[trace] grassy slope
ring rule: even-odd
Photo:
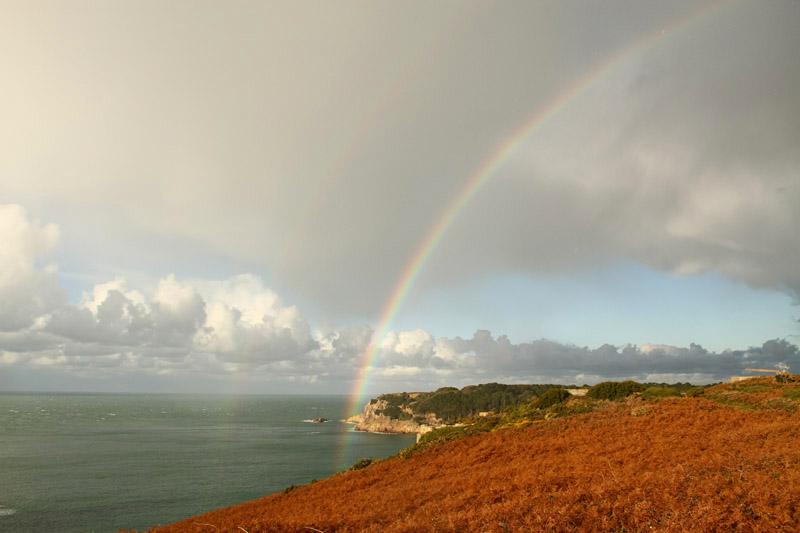
[[[545,412],[521,407],[463,433],[479,433],[454,440],[456,429],[433,437],[410,453],[355,471],[347,472],[295,490],[196,517],[158,530],[163,533],[179,531],[201,532],[346,531],[715,531],[793,531],[800,528],[800,418],[798,410],[799,383],[777,385],[772,377],[713,388],[700,398],[680,398],[646,401],[638,396],[615,402],[575,400],[569,407],[557,406]]]

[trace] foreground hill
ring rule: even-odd
[[[647,400],[640,393],[618,401],[573,398],[542,410],[530,405],[473,426],[432,432],[405,454],[283,493],[210,513],[156,530],[160,532],[209,532],[408,531],[797,531],[800,527],[800,427],[800,383],[777,383],[772,377],[708,389],[703,396]]]

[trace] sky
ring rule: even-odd
[[[687,1],[319,2],[297,1],[9,1],[0,8],[0,391],[43,391],[375,394],[490,382],[591,383],[612,379],[705,383],[726,380],[750,367],[799,371],[800,229],[800,1]]]

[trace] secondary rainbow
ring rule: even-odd
[[[402,307],[415,281],[454,221],[469,202],[486,184],[499,168],[511,157],[527,138],[536,132],[580,95],[617,67],[642,54],[659,41],[704,19],[724,5],[733,3],[732,0],[723,0],[702,7],[642,37],[598,64],[553,99],[524,123],[497,147],[450,202],[431,228],[406,266],[383,308],[376,331],[368,348],[363,355],[348,403],[348,414],[353,415],[359,411],[375,365],[381,351],[381,343],[389,331],[397,314]]]

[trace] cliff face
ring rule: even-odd
[[[416,414],[409,408],[403,408],[402,412],[407,414],[407,419],[394,419],[383,413],[389,405],[387,401],[382,399],[376,399],[367,404],[362,412],[348,419],[347,422],[356,424],[354,430],[359,431],[379,432],[386,433],[417,434],[424,433],[442,425],[442,421],[431,414],[421,415]]]
[[[404,392],[383,394],[369,402],[361,413],[347,420],[356,424],[355,430],[394,433],[413,433],[420,434],[446,424],[451,425],[461,420],[481,416],[489,412],[498,412],[506,407],[519,405],[530,401],[552,388],[564,388],[558,385],[507,385],[494,383],[469,386],[459,389],[452,387],[443,387],[431,392]]]

